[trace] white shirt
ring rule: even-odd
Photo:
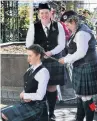
[[[78,60],[82,58],[86,55],[89,45],[88,45],[90,38],[91,40],[91,35],[88,33],[84,31],[79,31],[76,35],[73,41],[76,43],[77,47],[77,51],[75,53],[71,54],[66,54],[68,55],[64,57],[64,63],[73,63]]]
[[[32,45],[33,45],[34,41],[34,33],[35,33],[34,29],[34,25],[35,24],[31,23],[27,33],[26,40],[26,47],[28,47]]]
[[[65,47],[65,43],[66,39],[64,30],[62,25],[58,22],[58,28],[59,32],[58,39],[58,45],[53,49],[49,51],[53,54],[51,55],[54,55],[60,53]],[[29,28],[28,31],[26,39],[26,47],[27,47],[31,46],[34,42],[34,24],[32,23]],[[45,27],[42,25],[44,30],[45,33],[47,31],[44,29]],[[48,24],[47,26],[49,29],[50,25],[50,24]]]
[[[50,22],[47,26],[42,25],[44,31],[47,37],[47,31],[46,27],[50,30],[50,26],[51,24]]]
[[[35,78],[35,79],[38,83],[38,88],[36,92],[37,93],[24,93],[24,99],[29,99],[33,101],[38,100],[42,100],[44,97],[46,93],[48,81],[49,81],[50,76],[49,71],[45,68],[43,68],[38,72],[37,73],[34,78]],[[32,70],[34,70],[39,67],[39,66],[43,63],[39,64],[36,66],[35,66],[30,67],[34,69]]]

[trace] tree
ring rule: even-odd
[[[27,4],[23,4],[25,5],[19,6],[18,12],[19,16],[18,14],[19,18],[19,35],[20,41],[25,41],[26,36],[28,27],[29,25],[29,6]]]

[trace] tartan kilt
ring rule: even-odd
[[[43,64],[49,71],[50,75],[50,79],[48,83],[48,85],[64,85],[66,80],[65,81],[64,74],[64,69],[65,69],[63,64],[60,64],[60,63],[49,58],[43,60]],[[51,56],[56,58],[57,58],[57,59],[61,57],[59,56]]]
[[[48,117],[47,110],[46,102],[40,102],[32,103],[32,104],[21,102],[23,103],[21,103],[14,105],[9,106],[2,109],[1,112],[1,113],[5,114],[5,115],[8,119],[8,121],[43,121],[47,120],[48,121]],[[45,120],[40,120],[44,117],[46,117]]]
[[[97,94],[97,61],[96,63],[92,63],[81,65],[82,66],[73,67],[72,76],[72,84],[74,89],[76,93],[76,94],[86,96],[90,95],[94,95]]]

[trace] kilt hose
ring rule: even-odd
[[[1,112],[1,113],[5,114],[5,115],[8,119],[8,121],[48,121],[48,116],[46,102],[43,102],[39,101],[41,102],[27,103],[23,102],[18,104],[9,106],[2,109]]]
[[[60,64],[60,63],[49,58],[48,58],[44,60],[43,61],[43,65],[49,70],[50,74],[50,79],[48,83],[48,85],[62,85],[60,86],[64,85],[66,80],[65,81],[64,74],[65,71],[63,70],[65,69],[63,64]],[[60,53],[60,56],[51,56],[56,58],[56,59],[60,58],[61,55]]]
[[[84,96],[93,95],[97,94],[97,63],[88,63],[90,64],[85,64],[75,67],[75,66],[73,67],[72,76],[72,81],[73,89],[75,90],[76,94]]]

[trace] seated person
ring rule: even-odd
[[[44,56],[44,49],[40,46],[36,44],[35,44],[27,48],[28,61],[31,66],[31,67],[27,69],[26,73],[24,75],[24,89],[20,94],[20,99],[22,99],[22,102],[18,103],[20,104],[13,105],[6,107],[1,110],[1,114],[3,121],[7,121],[5,120],[12,121],[44,121],[48,121],[48,116],[46,102],[46,94],[47,86],[50,76],[48,71],[42,64],[42,60]]]

